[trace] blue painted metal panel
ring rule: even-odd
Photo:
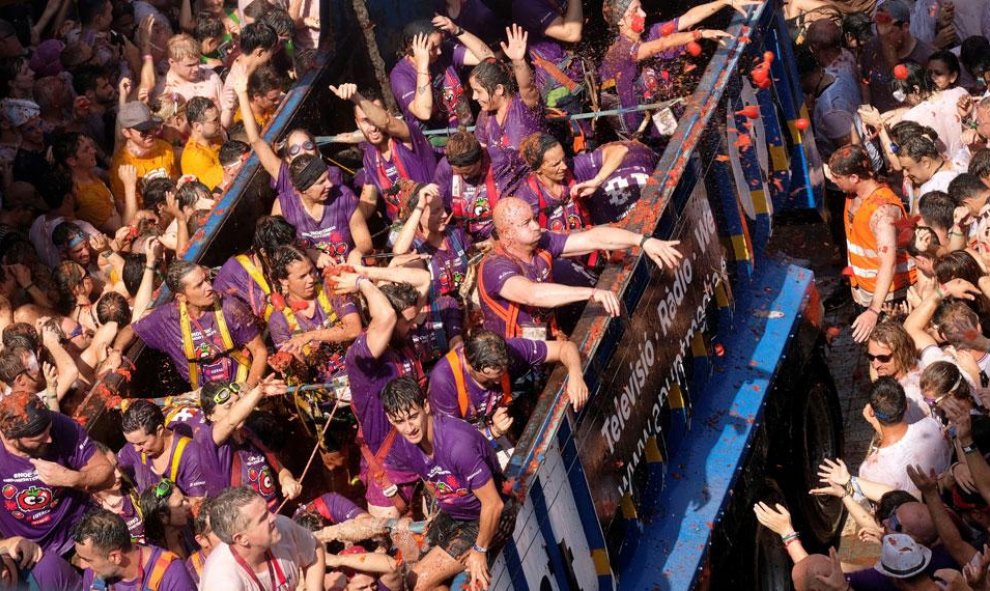
[[[738,290],[738,309],[750,311],[769,310],[782,313],[782,317],[769,319],[766,314],[736,315],[738,324],[725,330],[726,355],[716,361],[719,379],[710,383],[706,395],[695,404],[696,428],[690,432],[676,460],[682,474],[675,486],[669,486],[662,492],[662,512],[652,520],[642,522],[642,540],[627,563],[633,565],[619,574],[619,588],[623,590],[690,590],[705,560],[712,529],[729,499],[735,479],[747,456],[747,447],[760,421],[764,401],[791,333],[799,318],[807,295],[813,287],[813,274],[805,269],[777,261],[769,261],[761,266],[749,290]]]

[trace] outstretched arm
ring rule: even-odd
[[[370,122],[389,136],[405,142],[410,140],[411,134],[407,123],[389,114],[386,109],[365,97],[358,92],[356,84],[350,83],[344,83],[338,86],[329,85],[330,91],[343,100],[349,101],[361,108]]]

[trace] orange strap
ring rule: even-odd
[[[488,294],[484,284],[484,266],[489,257],[485,256],[480,263],[478,271],[478,290],[480,298],[499,318],[503,320],[506,326],[504,338],[522,337],[522,332],[518,324],[518,317],[521,308],[519,304],[509,301],[507,307],[503,307]],[[536,255],[544,260],[548,267],[552,270],[552,257],[548,251],[540,249],[536,251]],[[554,335],[558,332],[555,317],[552,313],[548,325]],[[516,259],[502,253],[497,253],[511,260]]]
[[[369,475],[383,491],[395,486],[388,476],[384,466],[384,462],[397,436],[396,428],[392,427],[382,443],[377,453],[373,455],[359,430],[359,445],[361,453],[368,465]],[[390,497],[395,507],[399,510],[400,514],[405,512],[406,504],[400,493]]]
[[[472,419],[468,415],[468,411],[472,406],[468,395],[463,368],[460,362],[460,357],[456,348],[447,353],[446,358],[450,365],[458,395],[458,403],[462,419],[467,420]],[[501,400],[501,404],[506,406],[512,402],[512,396],[511,383],[508,371],[507,370],[503,373],[501,382],[503,395]]]
[[[158,591],[167,570],[173,561],[178,560],[178,556],[168,551],[162,550],[158,556],[154,564],[146,587],[151,591]]]
[[[555,64],[538,55],[532,54],[532,63],[543,70],[560,85],[566,88],[572,95],[579,85],[571,79]]]

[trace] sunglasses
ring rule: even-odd
[[[167,498],[171,496],[174,487],[174,483],[168,478],[163,478],[159,483],[155,485],[154,492],[155,498],[159,500]]]
[[[304,150],[309,151],[315,150],[315,146],[314,142],[308,140],[301,144],[292,145],[288,148],[288,152],[289,156],[294,157],[300,153]]]
[[[874,355],[867,353],[866,355],[867,359],[871,362],[875,361],[879,361],[881,363],[887,363],[891,361],[893,357],[893,354],[888,354]]]
[[[139,135],[142,139],[146,139],[157,135],[159,131],[160,127],[156,127],[143,131],[134,129]]]
[[[241,390],[241,385],[237,383],[233,383],[220,389],[213,397],[214,402],[218,405],[222,405],[229,401],[233,394],[238,394]]]

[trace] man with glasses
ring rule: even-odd
[[[905,390],[908,405],[905,417],[908,423],[913,423],[930,415],[919,385],[921,369],[918,365],[918,352],[910,335],[901,324],[895,320],[885,320],[875,327],[867,343],[867,358],[869,363],[871,380],[887,377],[895,378]]]
[[[166,141],[158,138],[162,123],[161,119],[153,116],[148,106],[140,101],[130,101],[121,106],[117,120],[124,142],[113,156],[110,168],[112,193],[119,196],[125,194],[124,183],[120,176],[120,166],[130,165],[135,166],[138,178],[146,180],[165,177],[175,179],[180,175],[172,146]]]
[[[124,519],[105,509],[93,509],[72,527],[72,536],[77,559],[84,568],[82,589],[134,589],[144,591],[192,591],[196,588],[182,560],[174,554],[159,547],[133,543]]]
[[[91,504],[88,492],[109,485],[114,471],[105,455],[100,453],[83,428],[64,415],[50,411],[34,393],[22,392],[2,398],[0,402],[0,487],[4,492],[4,507],[0,514],[0,527],[6,535],[18,535],[35,542],[47,552],[63,555],[73,549],[68,526],[82,517]]]
[[[224,173],[219,157],[222,138],[222,129],[220,125],[220,111],[209,98],[196,95],[186,105],[187,118],[190,128],[190,136],[182,152],[181,165],[183,175],[192,175],[211,190],[223,182]]]

